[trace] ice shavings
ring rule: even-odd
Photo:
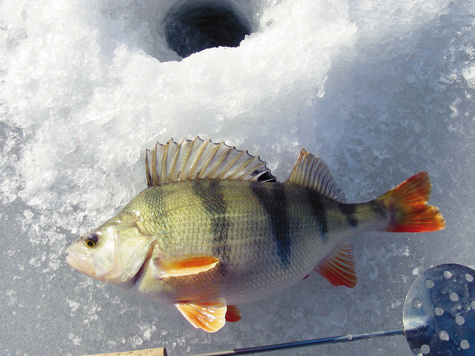
[[[471,65],[473,66],[468,66],[462,69],[462,74],[464,79],[466,80],[470,87],[475,88],[475,65]]]

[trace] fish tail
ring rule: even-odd
[[[437,207],[427,204],[431,191],[431,185],[429,176],[427,172],[420,172],[411,177],[396,187],[376,199],[390,210],[391,214],[391,219],[386,231],[395,232],[426,232],[437,231],[445,228],[445,220]]]

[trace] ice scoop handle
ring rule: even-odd
[[[132,351],[120,352],[107,353],[88,355],[84,355],[87,356],[167,356],[167,353],[165,348],[156,348],[154,349],[149,349]]]
[[[347,342],[377,338],[398,335],[404,335],[404,329],[397,329],[399,330],[382,331],[360,334],[354,334],[332,337],[285,343],[262,346],[243,348],[225,351],[207,353],[191,355],[189,356],[228,356],[260,353],[278,350],[323,344],[333,344]]]

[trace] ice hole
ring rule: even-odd
[[[466,322],[465,321],[464,317],[463,317],[459,315],[459,317],[458,315],[455,319],[455,321],[458,325],[462,325]]]
[[[457,293],[453,292],[451,292],[449,296],[451,301],[455,302],[459,300],[459,295],[458,297]]]
[[[165,19],[165,36],[167,45],[179,55],[184,58],[208,48],[219,47],[238,47],[245,36],[251,34],[251,29],[249,23],[242,13],[231,4],[224,0],[219,1],[205,0],[193,0],[195,1],[180,2],[171,9]]]
[[[470,346],[469,342],[467,341],[469,340],[463,339],[460,343],[460,347],[465,350],[469,348]]]
[[[444,310],[442,308],[438,307],[436,307],[434,311],[435,315],[438,316],[442,316],[444,314]]]
[[[465,277],[468,283],[469,281],[469,283],[473,282],[474,278],[472,275],[468,274],[466,274]]]

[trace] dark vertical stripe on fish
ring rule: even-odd
[[[327,234],[329,230],[328,225],[327,215],[324,203],[323,203],[321,195],[314,190],[308,189],[307,192],[308,199],[312,209],[314,216],[316,217],[319,228],[319,231],[323,241],[326,243],[327,241]]]
[[[346,219],[348,224],[355,229],[358,225],[358,220],[354,214],[356,210],[357,205],[355,204],[349,204],[339,203],[337,206]]]
[[[380,218],[385,219],[387,216],[388,211],[387,210],[384,205],[376,200],[373,200],[368,203],[374,213],[380,217]]]
[[[229,227],[229,222],[226,217],[226,204],[221,185],[219,180],[211,180],[207,181],[197,180],[193,184],[193,191],[200,199],[206,211],[211,223],[211,232],[213,236],[213,255],[220,258],[219,268],[223,273],[226,265],[229,261],[229,247],[227,243]]]
[[[269,217],[272,231],[275,242],[278,255],[283,266],[290,267],[291,243],[290,228],[287,213],[287,199],[284,184],[276,182],[277,183],[254,183],[252,181],[250,186],[253,193],[257,198]]]

